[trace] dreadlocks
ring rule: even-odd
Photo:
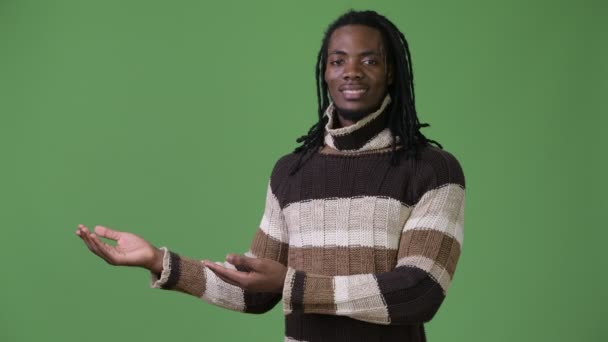
[[[428,139],[420,132],[420,128],[429,126],[429,124],[419,122],[415,107],[415,98],[411,57],[408,44],[403,34],[390,20],[374,11],[358,11],[350,10],[331,23],[325,32],[317,58],[317,62],[315,68],[316,90],[318,105],[318,122],[311,127],[306,135],[299,137],[296,142],[302,144],[293,151],[301,154],[298,163],[292,170],[292,174],[296,172],[304,162],[305,155],[312,155],[317,149],[323,145],[325,128],[328,119],[324,114],[330,102],[328,95],[328,86],[324,79],[326,69],[327,51],[330,38],[335,29],[348,25],[363,25],[376,29],[381,33],[389,64],[393,66],[395,78],[388,88],[388,92],[393,100],[386,109],[388,120],[388,126],[393,136],[391,165],[397,165],[399,161],[398,154],[403,153],[407,159],[417,156],[420,148],[432,143],[441,148],[442,147],[438,142]],[[399,139],[403,148],[397,149],[397,138]]]

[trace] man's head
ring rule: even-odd
[[[348,121],[357,121],[379,108],[385,96],[392,77],[391,72],[392,67],[388,64],[384,39],[379,30],[365,25],[346,25],[335,29],[329,37],[326,54],[324,80],[339,115]]]
[[[339,91],[335,91],[329,76],[333,69],[330,63],[335,44],[351,43],[350,47],[362,50],[357,52],[368,52],[372,50],[380,55],[376,60],[379,64],[374,68],[364,68],[368,71],[373,70],[384,76],[381,82],[380,88],[374,89],[375,108],[370,104],[368,108],[359,108],[367,113],[359,113],[363,116],[372,112],[379,106],[386,93],[390,93],[393,103],[401,107],[410,107],[411,111],[415,111],[413,104],[413,78],[409,48],[404,36],[393,23],[383,16],[373,11],[351,11],[342,15],[329,25],[323,38],[317,59],[317,91],[319,108],[323,113],[329,104],[328,92],[338,109],[347,109],[355,107],[353,103],[349,105],[340,100]],[[384,95],[377,94],[384,89]],[[360,63],[366,59],[360,59]],[[365,70],[361,67],[359,71]]]
[[[391,102],[386,108],[388,125],[393,136],[393,162],[397,162],[397,143],[402,147],[400,151],[411,157],[420,147],[432,142],[441,148],[440,144],[425,137],[418,129],[429,125],[420,123],[416,113],[411,58],[408,43],[404,36],[394,24],[385,17],[373,11],[355,11],[351,10],[338,18],[327,28],[317,57],[316,70],[316,79],[319,121],[311,127],[307,135],[301,137],[296,141],[303,144],[293,151],[297,153],[313,150],[323,145],[325,127],[328,118],[324,114],[331,101],[329,96],[340,114],[347,119],[360,119],[373,112],[379,107],[386,94],[390,94]]]

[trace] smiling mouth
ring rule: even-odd
[[[345,99],[350,100],[356,100],[360,98],[366,93],[367,89],[345,89],[341,91],[344,96]]]

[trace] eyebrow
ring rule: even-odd
[[[367,50],[357,54],[360,56],[365,56],[376,55],[380,56],[382,55],[378,52],[374,50]],[[335,55],[333,54],[342,55],[348,55],[345,51],[341,50],[333,50],[327,55]]]

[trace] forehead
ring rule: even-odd
[[[374,50],[381,53],[383,47],[383,43],[381,34],[378,29],[362,25],[346,25],[334,30],[330,37],[328,45],[328,51],[330,52],[337,50],[353,53],[362,50]]]

